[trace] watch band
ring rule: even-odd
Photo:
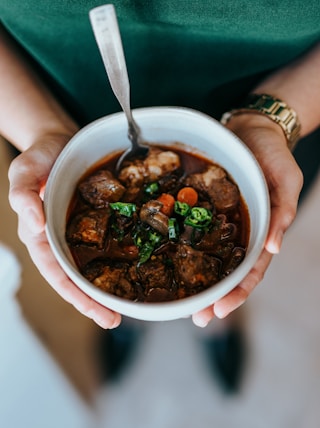
[[[221,121],[223,125],[227,124],[231,117],[243,113],[251,112],[264,115],[268,117],[275,122],[280,125],[287,139],[289,148],[292,152],[300,137],[301,126],[298,119],[296,112],[281,100],[266,94],[250,94],[243,105],[237,108],[223,114]]]

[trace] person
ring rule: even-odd
[[[243,140],[256,157],[265,175],[270,194],[271,220],[265,246],[255,266],[236,288],[213,305],[193,315],[195,325],[205,327],[214,317],[225,318],[243,304],[262,279],[274,255],[279,253],[285,233],[294,220],[303,183],[303,173],[288,146],[292,141],[292,131],[274,115],[268,115],[263,109],[244,100],[251,94],[266,95],[268,101],[277,102],[293,115],[294,131],[300,139],[313,134],[320,124],[319,102],[320,98],[320,47],[319,2],[312,0],[302,7],[299,0],[272,2],[249,0],[219,2],[215,0],[192,2],[163,0],[156,2],[115,1],[131,83],[132,107],[159,105],[180,105],[200,110],[219,120],[224,113],[235,109],[225,122],[226,126]],[[69,1],[29,0],[22,3],[18,0],[2,0],[0,7],[2,26],[0,36],[0,133],[22,153],[12,162],[9,172],[10,186],[10,202],[19,219],[18,233],[38,269],[59,295],[106,330],[120,326],[121,316],[95,302],[78,289],[63,272],[52,254],[46,236],[42,199],[47,177],[58,155],[73,135],[85,124],[97,118],[121,110],[107,83],[105,73],[88,19],[88,10],[102,3],[92,0],[77,2]]]

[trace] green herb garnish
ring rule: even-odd
[[[162,239],[163,238],[161,234],[157,232],[152,229],[147,229],[140,226],[135,232],[133,236],[134,242],[137,247],[138,247],[139,251],[139,264],[145,263],[151,256],[153,252],[158,246]]]
[[[158,192],[159,190],[159,184],[156,182],[154,182],[149,184],[145,187],[144,192],[149,195],[152,196]]]
[[[114,203],[110,203],[110,207],[114,210],[119,212],[119,214],[120,214],[127,217],[131,217],[136,210],[136,205],[132,203],[118,202]]]
[[[174,218],[169,218],[168,223],[168,234],[169,240],[171,240],[176,241],[178,238],[178,227],[177,220]]]

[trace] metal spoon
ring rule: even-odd
[[[125,160],[141,157],[145,157],[149,151],[148,147],[141,145],[141,137],[140,130],[133,117],[130,106],[130,87],[119,27],[114,6],[111,4],[95,7],[89,13],[91,24],[109,80],[112,89],[127,118],[128,124],[128,137],[131,142],[131,147],[124,152],[119,159],[116,168],[118,171]]]

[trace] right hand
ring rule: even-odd
[[[206,326],[215,315],[222,319],[244,303],[255,288],[262,280],[274,254],[279,253],[284,235],[296,216],[298,200],[303,181],[302,173],[295,160],[288,148],[286,139],[280,126],[269,119],[257,114],[242,114],[233,118],[228,124],[228,128],[234,132],[250,149],[259,163],[265,176],[270,196],[271,212],[270,224],[265,246],[255,265],[244,279],[230,293],[223,297],[213,305],[193,315],[193,322],[199,326]]]
[[[9,198],[11,206],[18,215],[18,233],[21,240],[26,246],[34,263],[42,275],[59,295],[83,314],[92,319],[103,328],[115,328],[121,323],[121,315],[104,307],[89,297],[72,282],[64,272],[53,255],[45,233],[45,220],[42,197],[49,173],[57,157],[71,136],[61,135],[47,135],[13,160],[9,170],[9,179],[10,183]]]

